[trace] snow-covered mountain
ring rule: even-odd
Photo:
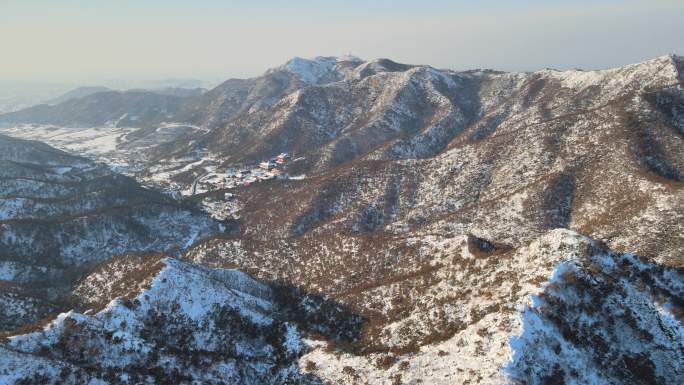
[[[83,280],[76,290],[79,295],[88,295],[84,300],[110,301],[97,310],[89,309],[84,314],[72,311],[60,315],[43,327],[24,335],[10,337],[0,349],[0,382],[7,383],[35,380],[42,377],[47,384],[116,383],[196,383],[217,384],[221,383],[288,384],[303,378],[295,364],[303,349],[303,343],[295,325],[279,320],[270,288],[237,271],[205,268],[171,259],[152,258],[139,260],[119,259],[113,260]],[[106,292],[110,287],[121,287],[125,292]],[[100,282],[105,274],[110,278]],[[126,269],[131,263],[135,269]]]
[[[614,69],[507,73],[488,70],[454,71],[351,57],[295,58],[253,79],[232,79],[203,94],[188,97],[137,125],[128,120],[80,131],[68,126],[132,115],[129,102],[141,110],[157,111],[154,103],[122,94],[90,111],[95,95],[73,100],[38,115],[25,111],[11,115],[22,124],[44,124],[29,132],[24,127],[5,126],[6,133],[40,140],[102,160],[140,155],[127,173],[143,182],[161,181],[190,195],[180,204],[86,159],[36,145],[31,157],[7,160],[14,178],[47,184],[40,190],[11,181],[0,201],[11,231],[20,216],[35,228],[47,214],[44,230],[25,235],[26,242],[62,242],[64,249],[45,247],[41,256],[21,242],[0,277],[4,303],[22,323],[8,324],[0,354],[0,378],[12,383],[47,378],[53,382],[155,383],[201,383],[538,384],[671,384],[684,374],[684,58],[670,55]],[[85,226],[104,246],[90,249],[67,247],[78,242],[64,234],[84,234],[49,218],[78,217],[102,207],[115,207],[122,221],[143,214],[147,219],[122,223],[116,234],[131,234],[118,247],[101,236],[99,220]],[[36,274],[77,272],[62,288],[38,291],[16,271],[17,263],[35,257]],[[236,226],[231,234],[217,234],[216,223],[195,209],[225,205]],[[278,177],[251,169],[281,153],[290,155]],[[220,176],[244,172],[255,176],[230,185]],[[109,143],[107,152],[79,143],[78,131],[86,143]],[[27,189],[40,197],[29,205],[20,199]],[[214,187],[197,193],[196,185],[215,178]],[[121,209],[137,202],[151,213]],[[144,242],[158,236],[164,243]],[[112,186],[93,191],[89,186]]]
[[[73,280],[92,265],[117,254],[150,250],[174,252],[190,245],[194,242],[220,232],[220,225],[195,208],[184,207],[173,199],[161,193],[143,188],[133,179],[114,173],[104,165],[54,149],[42,143],[0,136],[0,268],[0,279],[6,288],[0,295],[0,328],[14,327],[33,322],[59,308],[59,303],[67,293]]]
[[[519,74],[482,73],[457,76],[480,76],[490,79],[475,95],[454,92],[455,96],[476,105],[469,122],[445,125],[433,119],[414,134],[395,132],[401,128],[382,120],[382,130],[364,120],[363,126],[348,131],[349,139],[331,139],[328,145],[308,143],[303,154],[291,148],[279,147],[263,152],[289,150],[305,156],[312,163],[299,165],[309,178],[275,185],[253,184],[244,193],[246,233],[259,238],[284,237],[313,231],[319,234],[333,234],[340,231],[364,232],[381,230],[401,234],[420,227],[448,228],[457,233],[474,233],[480,237],[515,246],[528,242],[550,229],[565,226],[606,241],[612,248],[677,261],[684,251],[682,237],[682,174],[682,109],[681,58],[669,56],[615,70],[587,72]],[[282,133],[287,139],[307,129],[306,123],[293,125],[292,135]],[[250,153],[249,138],[233,154]],[[287,109],[286,114],[305,114],[306,109]],[[398,103],[390,103],[378,107],[390,112]],[[310,87],[295,94],[320,91],[318,87]],[[449,111],[457,111],[458,105],[445,101]],[[346,155],[326,150],[338,145]],[[319,88],[325,92],[337,87],[339,83]],[[265,128],[262,119],[250,132]],[[345,109],[349,105],[345,100],[335,105]],[[397,88],[386,86],[382,92],[394,92]],[[285,146],[286,138],[272,141]],[[315,135],[309,132],[303,135],[310,141]],[[562,79],[575,79],[565,87]],[[331,112],[329,116],[341,119],[339,113]],[[334,137],[345,137],[345,128]],[[254,145],[261,146],[269,141],[265,139]],[[267,224],[274,232],[262,231]],[[371,145],[374,140],[383,141],[381,145]],[[405,111],[418,111],[415,105]],[[392,73],[393,78],[407,73]]]
[[[99,92],[79,98],[72,98],[55,105],[42,104],[0,116],[0,124],[8,125],[25,123],[46,124],[70,127],[92,127],[101,126],[130,127],[141,127],[146,128],[171,119],[184,105],[187,97],[142,90],[133,90],[131,91],[117,91]]]
[[[588,113],[605,111],[613,107],[626,112],[619,115],[625,118],[638,111],[640,104],[651,103],[652,99],[628,100],[630,94],[672,93],[679,81],[682,58],[672,55],[616,69],[599,71],[563,71],[544,70],[533,73],[506,73],[490,71],[457,72],[429,67],[399,64],[387,59],[366,62],[354,57],[321,57],[313,59],[295,58],[257,78],[243,80],[232,79],[201,95],[179,99],[144,94],[104,93],[71,101],[57,106],[36,108],[0,116],[0,124],[37,123],[64,126],[86,127],[108,123],[120,127],[146,128],[136,135],[141,136],[163,123],[173,122],[204,128],[189,136],[182,136],[174,141],[162,143],[153,154],[154,162],[204,151],[219,154],[224,163],[257,161],[284,151],[305,158],[300,167],[305,172],[323,171],[359,159],[410,159],[431,157],[458,143],[478,141],[495,133],[514,132],[530,125],[549,126],[570,119],[586,122],[593,117]],[[652,161],[664,172],[668,169],[657,155]]]
[[[218,224],[205,218],[198,210],[183,206],[167,195],[143,188],[132,179],[113,172],[103,165],[53,149],[45,144],[0,136],[0,161],[3,165],[1,179],[0,222],[2,226],[0,241],[4,258],[21,261],[46,259],[56,265],[78,265],[88,262],[98,262],[112,255],[128,251],[167,250],[192,243],[217,231]]]

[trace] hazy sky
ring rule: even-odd
[[[295,56],[338,55],[349,53],[368,59],[388,57],[398,61],[455,69],[492,68],[504,70],[534,70],[542,68],[602,68],[634,62],[672,52],[684,54],[684,0],[617,1],[613,0],[573,1],[540,0],[460,1],[433,0],[393,1],[351,0],[323,1],[301,0],[264,1],[174,0],[0,0],[0,79],[14,80],[95,82],[112,78],[155,79],[171,77],[210,79],[254,76]]]

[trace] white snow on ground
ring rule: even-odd
[[[32,358],[44,347],[52,346],[52,352],[66,350],[56,356],[78,354],[79,348],[59,342],[75,338],[89,353],[84,359],[102,369],[112,368],[122,374],[127,374],[129,367],[148,362],[168,371],[179,370],[195,379],[199,383],[213,383],[218,379],[232,383],[265,383],[283,381],[293,371],[286,362],[284,367],[274,356],[274,349],[280,349],[292,359],[300,353],[302,346],[296,327],[283,324],[284,333],[282,347],[271,345],[243,328],[259,329],[259,335],[270,328],[277,332],[281,326],[274,322],[271,288],[236,270],[204,268],[172,259],[163,259],[164,266],[147,287],[131,300],[114,299],[103,309],[91,316],[72,312],[62,313],[42,330],[23,335],[11,336],[7,345],[0,345],[0,383],[15,381],[25,375],[44,374],[53,379],[63,366],[69,366],[70,359],[53,359]],[[174,328],[180,333],[190,333],[191,338],[173,349],[166,349],[167,339],[172,340],[180,336],[164,336],[171,333],[163,328]],[[194,352],[218,352],[233,351],[232,354],[209,354],[211,362],[204,361],[200,364],[187,359]],[[151,324],[150,316],[160,313],[163,325]],[[83,383],[77,379],[68,377],[67,383]],[[222,311],[230,315],[228,319],[221,318]],[[240,318],[230,318],[231,312],[236,312]],[[5,374],[1,368],[12,368],[11,372]],[[235,353],[242,359],[236,360]]]
[[[272,305],[269,301],[270,295],[270,289],[265,285],[257,282],[244,273],[236,270],[220,269],[211,269],[199,267],[172,259],[165,259],[166,266],[153,281],[149,289],[140,294],[139,298],[150,297],[151,305],[155,300],[180,303],[182,312],[195,321],[205,316],[217,304],[228,304],[236,309],[245,317],[258,324],[270,324],[273,320],[269,315],[272,311]]]
[[[128,134],[137,130],[137,128],[122,128],[110,127],[88,128],[70,128],[41,125],[20,125],[0,130],[1,133],[18,138],[36,140],[42,141],[49,144],[54,147],[77,154],[86,155],[101,155],[114,152],[123,137]]]
[[[480,384],[501,384],[507,381],[502,369],[510,360],[512,352],[508,343],[511,336],[519,334],[522,329],[521,309],[540,291],[539,281],[547,281],[552,275],[555,266],[564,261],[579,257],[591,240],[569,230],[558,229],[551,231],[517,252],[514,256],[490,265],[481,266],[481,275],[468,277],[465,271],[455,278],[458,285],[466,285],[470,282],[471,296],[477,296],[477,302],[467,298],[455,303],[451,311],[468,318],[471,311],[492,306],[499,307],[501,311],[490,313],[472,323],[447,340],[423,347],[417,353],[395,356],[396,360],[387,369],[376,363],[383,355],[358,356],[346,353],[326,350],[323,343],[306,340],[311,350],[300,359],[300,366],[304,369],[308,360],[316,363],[315,374],[324,379],[339,383],[351,382],[351,377],[344,374],[343,367],[352,366],[360,382],[367,381],[373,384],[393,384],[397,376],[401,376],[402,383],[420,383],[442,385],[461,384],[476,378],[480,378]],[[388,326],[386,335],[396,343],[401,343],[401,330],[405,327],[418,327],[424,320],[419,317],[428,316],[417,312],[400,322]],[[461,248],[463,237],[457,237],[443,245],[437,245],[436,249],[449,248],[451,255]],[[439,296],[449,297],[457,290],[444,281],[433,290]],[[505,282],[501,282],[496,278],[501,274],[514,274]],[[491,291],[484,293],[479,290],[486,289]],[[429,238],[420,240],[429,243]],[[462,258],[473,260],[468,255]]]
[[[17,198],[12,199],[0,199],[0,220],[13,219],[17,214],[21,212],[27,202],[27,199]]]
[[[608,372],[606,368],[621,367],[613,364],[597,365],[596,359],[634,359],[645,368],[647,378],[649,365],[653,364],[653,374],[662,383],[676,383],[684,372],[684,350],[675,347],[684,347],[684,325],[676,319],[676,312],[667,297],[680,298],[684,296],[682,272],[645,262],[632,255],[612,255],[589,239],[571,231],[558,229],[550,232],[493,266],[482,266],[483,275],[471,277],[472,298],[467,300],[486,307],[494,306],[500,309],[468,325],[447,340],[424,346],[417,352],[393,356],[388,366],[377,363],[387,356],[374,353],[367,356],[359,356],[326,348],[326,342],[304,340],[311,350],[299,360],[302,371],[315,362],[312,373],[333,383],[408,384],[465,384],[471,381],[481,384],[542,384],[546,383],[587,384],[616,384],[625,374]],[[483,280],[508,273],[507,282],[485,283],[492,291],[488,295],[477,291]],[[596,293],[587,291],[583,284],[593,285],[605,298],[596,298]],[[399,341],[402,328],[398,324],[391,336]],[[579,337],[580,343],[566,337],[568,330]],[[437,289],[438,294],[455,290],[445,286]],[[564,369],[564,382],[553,375],[559,375],[558,368]],[[563,333],[553,320],[562,317]],[[468,307],[456,306],[454,312],[468,312]],[[401,321],[406,324],[421,322],[416,316],[413,321]],[[468,276],[456,281],[467,285]],[[645,284],[644,279],[652,279],[656,284]],[[604,342],[609,352],[601,351]],[[497,303],[497,296],[507,301]]]
[[[203,167],[206,173],[214,170],[215,166],[215,157],[209,155],[199,156],[190,160],[186,159],[180,160],[171,160],[162,164],[153,166],[149,169],[151,176],[149,180],[156,184],[169,184],[174,177],[186,172]],[[192,195],[192,190],[191,186],[187,186],[182,192],[183,195]]]
[[[43,278],[58,274],[61,270],[57,268],[53,269],[42,266],[30,265],[15,261],[0,261],[0,281],[13,281],[17,283],[21,283],[28,282],[35,279],[36,275]]]
[[[190,186],[182,186],[172,180],[176,175],[204,166],[209,173],[218,162],[213,154],[199,153],[184,158],[162,161],[151,167],[146,164],[151,148],[175,139],[180,135],[190,132],[207,133],[206,129],[195,125],[173,122],[163,122],[152,133],[138,137],[132,138],[130,134],[137,132],[139,128],[122,128],[114,126],[83,128],[71,128],[46,125],[22,125],[0,128],[0,133],[23,139],[38,140],[70,153],[87,157],[93,160],[107,164],[113,171],[134,177],[147,186],[173,191],[182,191],[186,195],[192,195]],[[56,168],[55,172],[60,175],[71,171],[65,168]]]
[[[0,128],[0,133],[23,139],[38,140],[57,148],[74,154],[88,157],[94,160],[106,163],[118,172],[135,171],[140,167],[139,163],[144,162],[147,158],[149,148],[167,142],[188,131],[206,133],[206,129],[191,124],[172,122],[164,122],[152,133],[140,138],[131,139],[129,135],[140,130],[139,128],[119,127],[114,126],[81,128],[69,127],[60,127],[49,125],[20,125]]]
[[[36,355],[29,358],[24,354],[18,353],[10,349],[0,346],[0,384],[13,384],[27,377],[38,373],[42,373],[48,378],[58,378],[63,367],[67,366],[41,357]],[[93,385],[99,382],[92,382]]]
[[[319,56],[311,59],[296,57],[288,61],[285,65],[269,70],[267,73],[279,70],[285,71],[293,74],[300,78],[303,82],[311,85],[320,83],[325,80],[331,81],[340,80],[352,74],[352,69],[348,68],[339,68],[338,64],[344,62],[349,62],[358,64],[362,63],[362,60],[352,55],[346,55],[338,57],[323,57]]]
[[[322,77],[329,75],[337,62],[337,59],[333,57],[317,57],[310,60],[297,57],[290,60],[284,67],[288,71],[297,75],[305,82],[311,84],[316,84]]]
[[[514,355],[505,370],[514,378],[522,378],[532,384],[542,384],[547,377],[570,385],[593,384],[615,384],[622,376],[635,377],[636,384],[650,379],[662,383],[677,383],[684,373],[684,324],[676,320],[673,312],[664,310],[673,299],[681,300],[684,295],[682,284],[684,277],[675,269],[663,268],[632,255],[597,254],[587,259],[566,261],[556,268],[542,296],[534,296],[531,302],[523,311],[523,331],[510,340]],[[616,372],[615,361],[622,361],[628,366],[624,372]],[[557,322],[558,318],[562,319],[562,325]],[[596,293],[600,293],[600,298],[595,298]]]
[[[198,238],[199,234],[199,229],[197,228],[192,228],[188,238],[186,242],[183,247],[185,249],[189,248]]]
[[[232,218],[236,218],[241,207],[239,203],[236,199],[224,200],[226,199],[216,199],[207,197],[202,200],[200,204],[204,211],[208,213],[214,220],[223,221]]]
[[[198,126],[185,123],[167,122],[162,122],[156,130],[158,132],[173,131],[180,128],[190,128],[195,131],[200,132],[208,132],[209,130],[205,128]]]
[[[622,90],[631,85],[645,87],[654,84],[667,85],[676,83],[678,78],[676,67],[671,56],[668,55],[643,62],[612,69],[592,71],[571,70],[567,71],[546,70],[538,72],[559,79],[564,87],[579,90],[592,86],[601,86],[607,89]]]

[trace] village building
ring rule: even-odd
[[[277,165],[275,162],[269,161],[264,161],[260,163],[259,167],[262,169],[266,170],[270,170],[278,166]]]
[[[275,157],[275,162],[282,165],[283,164],[285,164],[289,158],[289,155],[285,153],[282,153]]]

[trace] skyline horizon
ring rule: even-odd
[[[481,67],[475,68],[457,68],[437,66],[426,63],[412,63],[397,61],[390,57],[379,57],[371,59],[360,57],[351,53],[336,55],[318,55],[311,57],[293,56],[275,65],[266,68],[262,71],[251,76],[222,76],[218,74],[205,76],[181,75],[174,75],[154,77],[130,77],[116,76],[88,79],[53,79],[43,81],[39,79],[15,79],[3,78],[0,73],[0,83],[7,84],[28,85],[63,86],[67,85],[88,87],[93,86],[104,86],[116,89],[117,85],[131,84],[154,83],[163,83],[198,82],[209,84],[213,87],[224,81],[232,79],[247,79],[260,77],[268,71],[281,66],[296,58],[312,60],[318,57],[342,57],[346,55],[355,56],[365,62],[369,62],[382,59],[388,59],[402,64],[415,65],[423,65],[442,70],[448,70],[459,72],[478,70],[489,70],[514,73],[532,73],[549,69],[561,71],[573,70],[590,71],[598,71],[611,69],[639,63],[671,55],[683,57],[679,52],[667,52],[659,55],[651,56],[632,61],[601,67],[593,68],[573,66],[569,64],[566,68],[552,67],[544,67],[527,70],[508,70],[504,68]],[[182,88],[192,88],[190,87],[178,87]],[[120,89],[128,89],[124,87]]]
[[[430,0],[418,4],[405,0],[380,0],[370,3],[354,0],[340,4],[323,4],[310,0],[295,0],[285,4],[272,0],[263,0],[257,3],[240,0],[200,0],[190,3],[179,0],[116,1],[98,0],[6,0],[0,7],[0,44],[3,48],[3,59],[0,63],[0,79],[17,81],[97,83],[113,79],[140,80],[175,78],[220,79],[255,77],[293,57],[339,56],[349,52],[364,59],[387,58],[399,62],[456,70],[487,68],[504,71],[530,72],[545,68],[567,69],[572,68],[597,69],[616,67],[672,53],[684,55],[681,21],[684,17],[684,2],[672,0],[578,0],[569,4],[558,1],[524,0],[513,3],[491,0],[474,3],[463,0]]]

